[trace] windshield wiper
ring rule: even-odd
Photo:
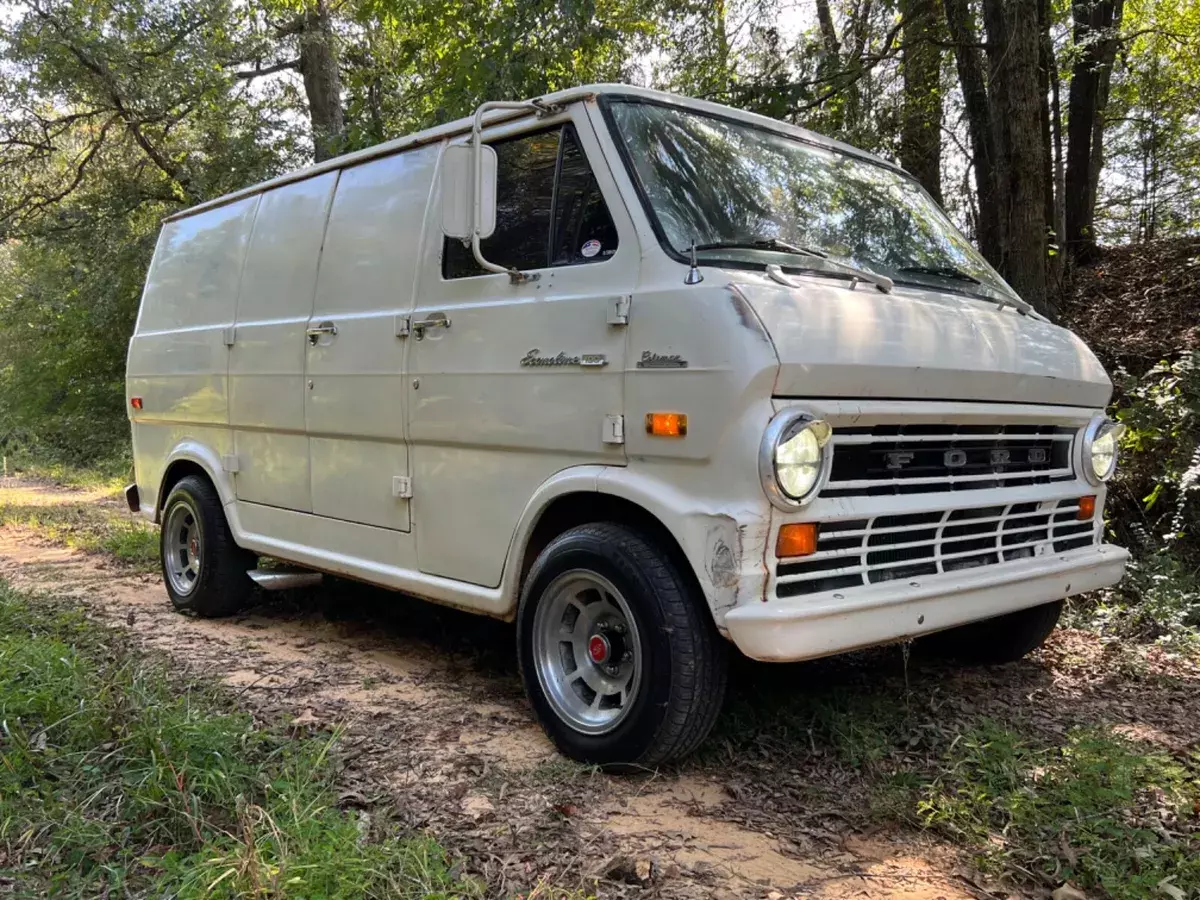
[[[885,293],[890,293],[894,285],[891,278],[830,259],[826,253],[812,248],[796,246],[774,238],[751,240],[721,241],[694,245],[693,251],[728,249],[753,249],[787,253],[795,255],[820,258],[829,266],[840,272],[873,284]],[[781,281],[779,275],[783,271],[777,266],[767,266],[767,273],[775,280],[790,286],[796,286],[789,281]]]
[[[773,238],[765,239],[726,241],[719,241],[695,245],[694,250],[699,251],[721,249],[757,249],[814,256],[824,259],[828,259],[828,254],[812,248],[798,246]]]
[[[966,282],[978,285],[982,283],[979,279],[962,270],[950,265],[938,266],[909,265],[900,267],[895,271],[906,273],[912,273],[939,277]]]
[[[972,291],[972,295],[998,304],[1001,309],[1011,305],[1021,313],[1041,319],[1045,318],[1036,312],[1033,306],[1018,297],[1003,294],[988,285],[984,285],[981,280],[951,265],[941,266],[923,266],[915,265],[896,268],[896,272],[935,276],[980,286],[987,290],[1001,295],[996,297]]]

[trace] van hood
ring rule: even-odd
[[[781,364],[774,395],[784,397],[836,397],[1013,402],[1098,408],[1107,405],[1113,384],[1092,351],[1071,331],[983,300],[900,285],[888,295],[863,282],[855,289],[827,278],[793,276],[798,287],[786,287],[742,270],[728,274],[758,315],[774,343]]]

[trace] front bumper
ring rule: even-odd
[[[845,592],[839,600],[827,595],[778,598],[737,607],[726,614],[724,623],[734,644],[746,655],[758,660],[791,661],[810,659],[912,637],[1019,610],[1114,584],[1121,579],[1129,554],[1121,547],[1104,544],[1033,559],[1024,559],[946,574],[909,584],[894,581]]]

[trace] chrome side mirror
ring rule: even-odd
[[[443,155],[441,176],[442,180],[442,231],[448,237],[465,241],[470,240],[478,228],[480,239],[485,239],[494,233],[496,220],[497,157],[493,147],[486,145],[453,144],[447,147]],[[477,204],[474,188],[476,175],[475,162],[477,152],[479,160],[479,191]]]

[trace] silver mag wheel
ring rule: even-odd
[[[540,687],[556,715],[575,730],[587,735],[601,735],[613,730],[627,717],[638,695],[643,673],[638,626],[628,603],[611,582],[593,571],[573,570],[559,575],[548,585],[536,609],[533,625],[533,661]]]
[[[164,567],[172,588],[181,597],[186,597],[194,590],[201,574],[201,563],[203,550],[201,529],[197,519],[197,512],[186,499],[179,499],[169,509],[164,528]]]

